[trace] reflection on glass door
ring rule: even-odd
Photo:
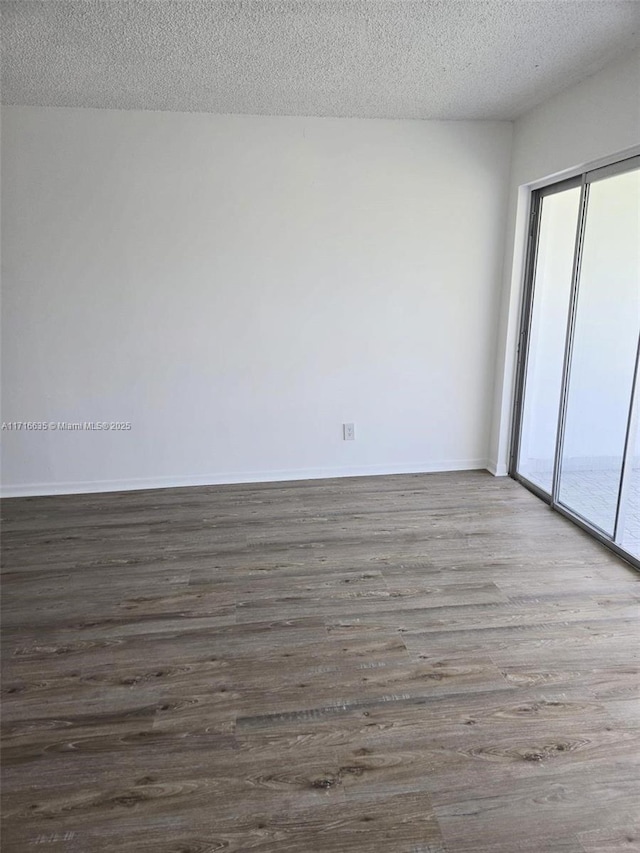
[[[571,181],[538,191],[533,198],[534,225],[529,253],[528,287],[523,314],[523,332],[526,344],[520,356],[518,398],[511,474],[546,498],[555,507],[586,525],[602,540],[632,559],[640,560],[640,379],[637,375],[640,352],[640,156],[614,166],[588,172]]]
[[[614,531],[630,407],[640,320],[640,272],[638,215],[640,195],[640,170],[603,179],[590,185],[576,308],[558,496],[559,502],[611,536]]]

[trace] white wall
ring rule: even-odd
[[[640,145],[640,52],[636,52],[569,88],[530,111],[515,123],[505,262],[505,275],[496,358],[496,383],[492,427],[489,448],[490,469],[502,475],[507,472],[516,350],[523,269],[523,252],[530,185],[550,177],[555,177]]]
[[[3,421],[130,421],[130,432],[3,432],[5,494],[21,494],[383,472],[481,467],[486,464],[505,226],[511,131],[510,123],[377,121],[252,117],[12,107],[3,110]],[[341,423],[356,422],[356,442],[342,442]]]

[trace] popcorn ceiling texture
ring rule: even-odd
[[[595,71],[639,43],[640,3],[609,0],[544,0],[407,2],[215,2],[138,2],[79,0],[72,2],[25,2],[3,2],[2,101],[7,104],[248,114],[435,119],[511,119],[570,84]]]

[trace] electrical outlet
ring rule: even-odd
[[[355,440],[355,425],[352,423],[343,423],[343,440],[347,441],[351,441]]]

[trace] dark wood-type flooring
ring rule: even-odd
[[[3,853],[212,853],[216,851],[274,853],[599,853],[640,850],[640,706],[637,695],[639,577],[633,570],[511,480],[468,472],[7,500],[3,509]]]

